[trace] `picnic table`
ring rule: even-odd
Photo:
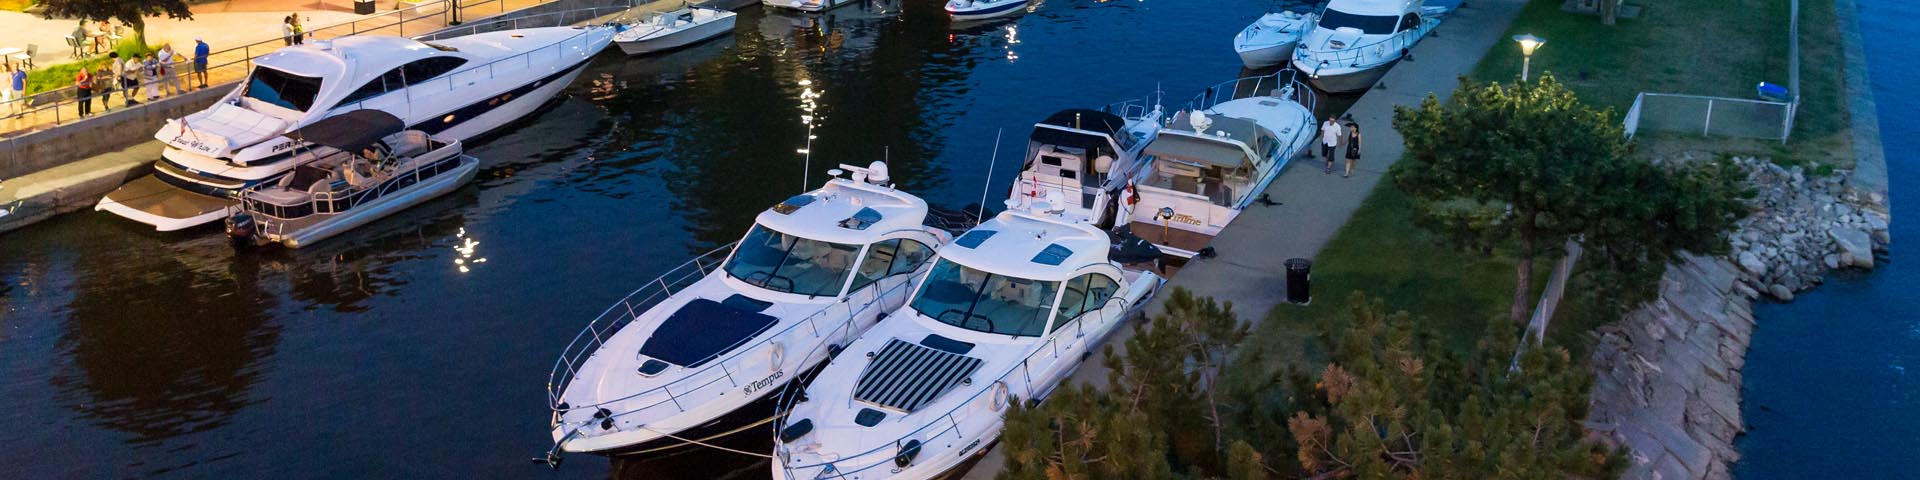
[[[0,66],[12,66],[12,59],[14,55],[24,53],[24,49],[13,47],[0,48]]]

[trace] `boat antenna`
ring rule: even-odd
[[[1004,127],[996,131],[996,138],[992,155],[990,158],[989,170],[986,179],[983,183],[983,189],[982,198],[977,211],[976,216],[976,220],[984,220],[984,213],[985,203],[990,191],[992,176],[997,159],[998,148],[1001,142],[1001,137],[1004,131]]]

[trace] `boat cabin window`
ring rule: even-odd
[[[924,281],[911,306],[921,314],[946,324],[978,332],[1035,337],[1040,336],[1044,331],[1059,282],[1025,279],[993,274],[967,267],[941,258]]]
[[[343,99],[339,104],[348,104],[376,97],[387,92],[402,90],[405,86],[402,68],[395,68],[372,80]]]
[[[738,246],[724,268],[728,275],[746,283],[773,291],[812,296],[835,296],[852,268],[859,246],[818,241],[786,234],[756,224]]]
[[[910,273],[932,256],[932,249],[917,241],[906,239],[892,239],[873,244],[857,272],[850,291],[856,291],[882,278],[903,273]]]
[[[245,97],[286,108],[304,112],[311,108],[323,82],[319,78],[297,75],[264,66],[259,66],[254,69],[247,82],[244,93]]]
[[[455,57],[446,57],[432,57],[414,61],[403,66],[406,85],[410,86],[422,83],[447,73],[467,63],[466,59]]]
[[[1388,15],[1357,15],[1327,8],[1323,14],[1319,24],[1320,28],[1333,29],[1349,27],[1361,30],[1364,34],[1377,35],[1387,35],[1395,33],[1396,24],[1400,22],[1400,17]]]
[[[1421,25],[1422,21],[1418,13],[1410,12],[1402,16],[1398,31],[1404,31],[1413,30],[1417,28]]]
[[[1117,282],[1104,274],[1090,273],[1073,279],[1066,284],[1058,309],[1059,314],[1053,328],[1055,330],[1084,314],[1102,308],[1112,297],[1117,289]]]

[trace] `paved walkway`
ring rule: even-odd
[[[1368,160],[1363,160],[1352,179],[1323,173],[1318,159],[1298,159],[1265,191],[1281,205],[1249,207],[1213,241],[1218,258],[1196,261],[1179,271],[1162,292],[1178,286],[1234,304],[1235,311],[1246,321],[1259,321],[1284,299],[1284,260],[1297,257],[1315,258],[1380,181],[1388,167],[1403,154],[1402,137],[1390,127],[1395,105],[1416,105],[1430,92],[1446,97],[1457,85],[1457,77],[1467,74],[1494,45],[1505,41],[1503,34],[1524,5],[1525,0],[1481,0],[1451,14],[1433,34],[1413,50],[1413,60],[1400,63],[1379,85],[1356,102],[1347,112],[1364,128]],[[1087,361],[1071,380],[1106,387],[1109,368],[1098,354]],[[964,477],[968,479],[989,479],[1003,469],[1004,460],[996,448]],[[1124,354],[1124,342],[1133,333],[1125,326],[1107,342]],[[1145,310],[1150,313],[1162,311],[1163,293]]]

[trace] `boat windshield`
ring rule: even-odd
[[[833,296],[838,294],[852,268],[859,246],[833,243],[808,239],[779,232],[756,224],[741,242],[724,268],[727,274],[746,283],[770,290],[810,296]]]
[[[1319,26],[1328,29],[1337,29],[1345,27],[1352,27],[1371,35],[1386,35],[1395,33],[1400,17],[1396,16],[1370,15],[1360,15],[1343,12],[1337,10],[1327,9],[1320,20]]]
[[[319,78],[297,75],[264,66],[255,67],[247,83],[244,94],[248,98],[290,109],[305,112],[311,108],[323,82]]]
[[[1036,337],[1043,334],[1059,282],[1025,279],[993,274],[970,268],[941,258],[923,284],[911,306],[919,313],[949,325],[981,332]]]

